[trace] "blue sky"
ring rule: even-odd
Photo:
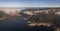
[[[0,0],[0,7],[60,7],[60,0]]]

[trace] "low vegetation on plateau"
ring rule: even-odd
[[[31,18],[29,24],[32,23],[38,23],[36,24],[41,23],[51,23],[55,25],[56,26],[60,26],[59,19],[60,21],[60,19],[57,18],[60,18],[60,16],[56,15],[52,13],[51,15],[51,13],[47,14],[41,13],[43,14],[38,13],[38,14],[33,16],[33,18]]]

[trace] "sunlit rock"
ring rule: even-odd
[[[54,14],[59,15],[60,15],[60,12],[57,12]]]
[[[60,28],[56,28],[56,31],[60,31]]]
[[[37,26],[44,25],[44,26],[48,26],[48,27],[53,25],[50,23],[37,23]]]
[[[30,26],[36,26],[37,23],[29,23],[31,24],[27,24]]]

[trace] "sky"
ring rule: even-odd
[[[60,7],[60,0],[0,0],[0,7]]]

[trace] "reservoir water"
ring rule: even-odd
[[[8,15],[6,15],[6,19],[2,21],[0,21],[0,30],[20,30],[25,29],[27,24],[22,17],[16,17]]]
[[[14,17],[16,16],[6,15],[6,19],[2,21],[0,21],[0,31],[42,31],[45,30],[41,27],[43,26],[39,27],[41,28],[37,27],[33,27],[35,28],[31,27],[33,28],[30,27],[28,26],[27,21],[24,20],[22,16]],[[43,30],[41,30],[42,28],[43,29]],[[38,28],[38,30],[36,29]],[[50,31],[52,31],[51,29]],[[46,28],[46,27],[45,26],[45,28]],[[48,31],[49,31],[49,30],[48,29]]]

